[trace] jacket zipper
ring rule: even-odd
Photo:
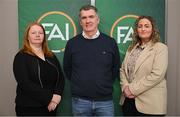
[[[43,87],[43,86],[40,74],[41,70],[40,69],[39,60],[37,58],[38,68],[38,77],[41,87],[42,89]]]

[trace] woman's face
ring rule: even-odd
[[[142,42],[144,42],[145,40],[145,42],[149,41],[152,33],[152,25],[150,21],[147,19],[146,18],[139,20],[139,21],[137,29],[137,32]]]
[[[34,45],[35,44],[40,44],[40,46],[43,42],[44,38],[44,34],[43,30],[40,26],[36,25],[34,25],[30,28],[28,36],[29,43]]]

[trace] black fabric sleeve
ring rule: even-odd
[[[120,56],[118,47],[116,41],[113,39],[114,40],[113,43],[114,54],[113,65],[112,72],[113,70],[113,78],[118,78],[119,80],[119,76],[120,62]]]
[[[55,62],[57,67],[57,69],[59,73],[59,78],[57,80],[56,85],[54,89],[54,93],[62,96],[64,88],[65,82],[63,71],[62,72],[61,66],[56,56],[54,55]]]
[[[46,105],[47,106],[51,100],[53,95],[53,92],[49,90],[41,88],[38,84],[36,84],[30,80],[31,75],[29,75],[31,74],[27,71],[32,68],[28,68],[27,65],[27,56],[21,53],[19,53],[15,56],[13,64],[13,70],[15,78],[17,82],[18,87],[20,88],[22,92],[19,93],[26,95],[28,97],[32,98],[32,99],[37,101],[43,105]]]
[[[66,78],[70,80],[71,78],[72,66],[72,62],[71,58],[72,60],[71,56],[72,56],[70,47],[71,47],[69,40],[66,45],[64,55],[63,63],[64,73],[65,71]]]

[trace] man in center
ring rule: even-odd
[[[100,20],[98,14],[97,8],[91,5],[86,5],[80,8],[79,19],[80,24],[83,30],[81,34],[79,34],[68,41],[65,49],[64,58],[64,69],[66,76],[69,80],[71,85],[72,101],[72,108],[74,116],[113,116],[114,112],[113,95],[112,97],[113,89],[113,84],[116,77],[117,79],[119,72],[120,60],[118,48],[116,41],[112,38],[103,33],[99,32],[98,27]]]

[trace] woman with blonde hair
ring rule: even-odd
[[[165,76],[167,68],[168,62],[168,50],[166,45],[160,42],[160,36],[155,24],[155,22],[152,17],[148,16],[141,16],[135,21],[135,26],[133,38],[133,42],[128,49],[121,68],[120,71],[121,82],[120,80],[121,88],[123,93],[121,97],[120,104],[122,105],[123,115],[128,116],[163,116],[166,114],[167,98],[167,89]]]

